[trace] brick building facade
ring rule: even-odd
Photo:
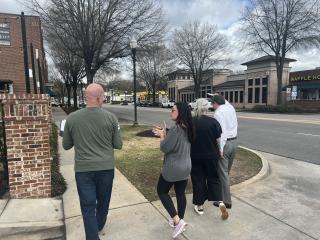
[[[43,46],[43,42],[40,17],[36,16],[24,16],[25,21],[26,39],[26,52],[28,56],[28,69],[25,73],[24,48],[22,37],[23,33],[22,15],[0,13],[0,93],[27,93],[26,84],[26,74],[29,74],[30,89],[30,93],[44,93],[44,86],[47,81],[47,66],[45,58],[45,54]]]

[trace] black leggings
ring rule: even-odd
[[[174,182],[169,182],[167,181],[160,175],[157,187],[157,192],[160,199],[163,205],[171,217],[172,218],[177,215],[178,215],[180,219],[183,219],[184,217],[186,206],[186,197],[185,192],[187,185],[188,179],[180,181]],[[174,184],[174,188],[176,196],[177,201],[178,213],[177,212],[174,205],[172,200],[169,194],[168,194],[170,190]]]

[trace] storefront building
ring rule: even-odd
[[[47,66],[43,44],[41,25],[40,18],[37,16],[29,16],[13,14],[0,13],[0,93],[26,93],[29,88],[30,93],[45,93],[45,85],[48,79]]]
[[[320,68],[316,68],[318,69],[293,72],[290,73],[289,81],[289,85],[286,88],[287,93],[290,100],[320,100]]]
[[[233,74],[231,70],[227,69],[222,69],[208,70],[203,82],[200,86],[201,92],[201,97],[208,97],[206,93],[218,93],[222,95],[233,105],[238,108],[251,108],[257,105],[276,105],[277,101],[277,94],[278,90],[276,65],[274,56],[265,56],[241,64],[248,68],[242,74]],[[183,70],[178,70],[169,74],[168,75],[168,86],[169,98],[174,101],[193,102],[195,98],[193,81],[190,72]],[[286,58],[284,64],[282,84],[283,88],[289,84],[290,61],[291,62],[297,61],[293,59]]]

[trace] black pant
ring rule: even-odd
[[[193,190],[193,204],[198,205],[203,205],[206,200],[213,201],[222,201],[222,191],[218,173],[218,163],[219,159],[206,158],[204,159],[192,159],[192,166],[191,175]]]
[[[183,219],[184,217],[186,206],[186,199],[185,190],[187,185],[188,179],[184,180],[175,182],[169,182],[167,181],[160,175],[157,187],[157,192],[162,203],[165,208],[171,217],[172,218],[177,215],[178,215],[180,219]],[[177,201],[178,213],[177,212],[170,196],[169,197],[169,192],[171,188],[174,184],[174,188],[176,196]]]

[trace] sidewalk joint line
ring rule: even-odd
[[[143,202],[132,204],[122,206],[113,208],[109,208],[109,210],[114,210],[123,208],[128,207],[141,205],[147,203],[151,203],[148,201],[144,201],[146,202]]]
[[[3,208],[3,209],[0,214],[0,218],[1,217],[7,206],[10,200],[11,199],[7,199],[7,200],[4,207]]]
[[[248,202],[244,200],[239,197],[238,197],[233,194],[232,195],[233,197],[242,202],[248,205],[264,214],[275,219],[280,222],[293,229],[294,229],[302,234],[303,234],[309,237],[314,240],[318,240],[318,239],[303,231],[294,226],[293,226],[278,218],[259,208]]]
[[[65,220],[70,219],[78,217],[82,217],[82,214],[73,216],[69,217],[63,219]]]

